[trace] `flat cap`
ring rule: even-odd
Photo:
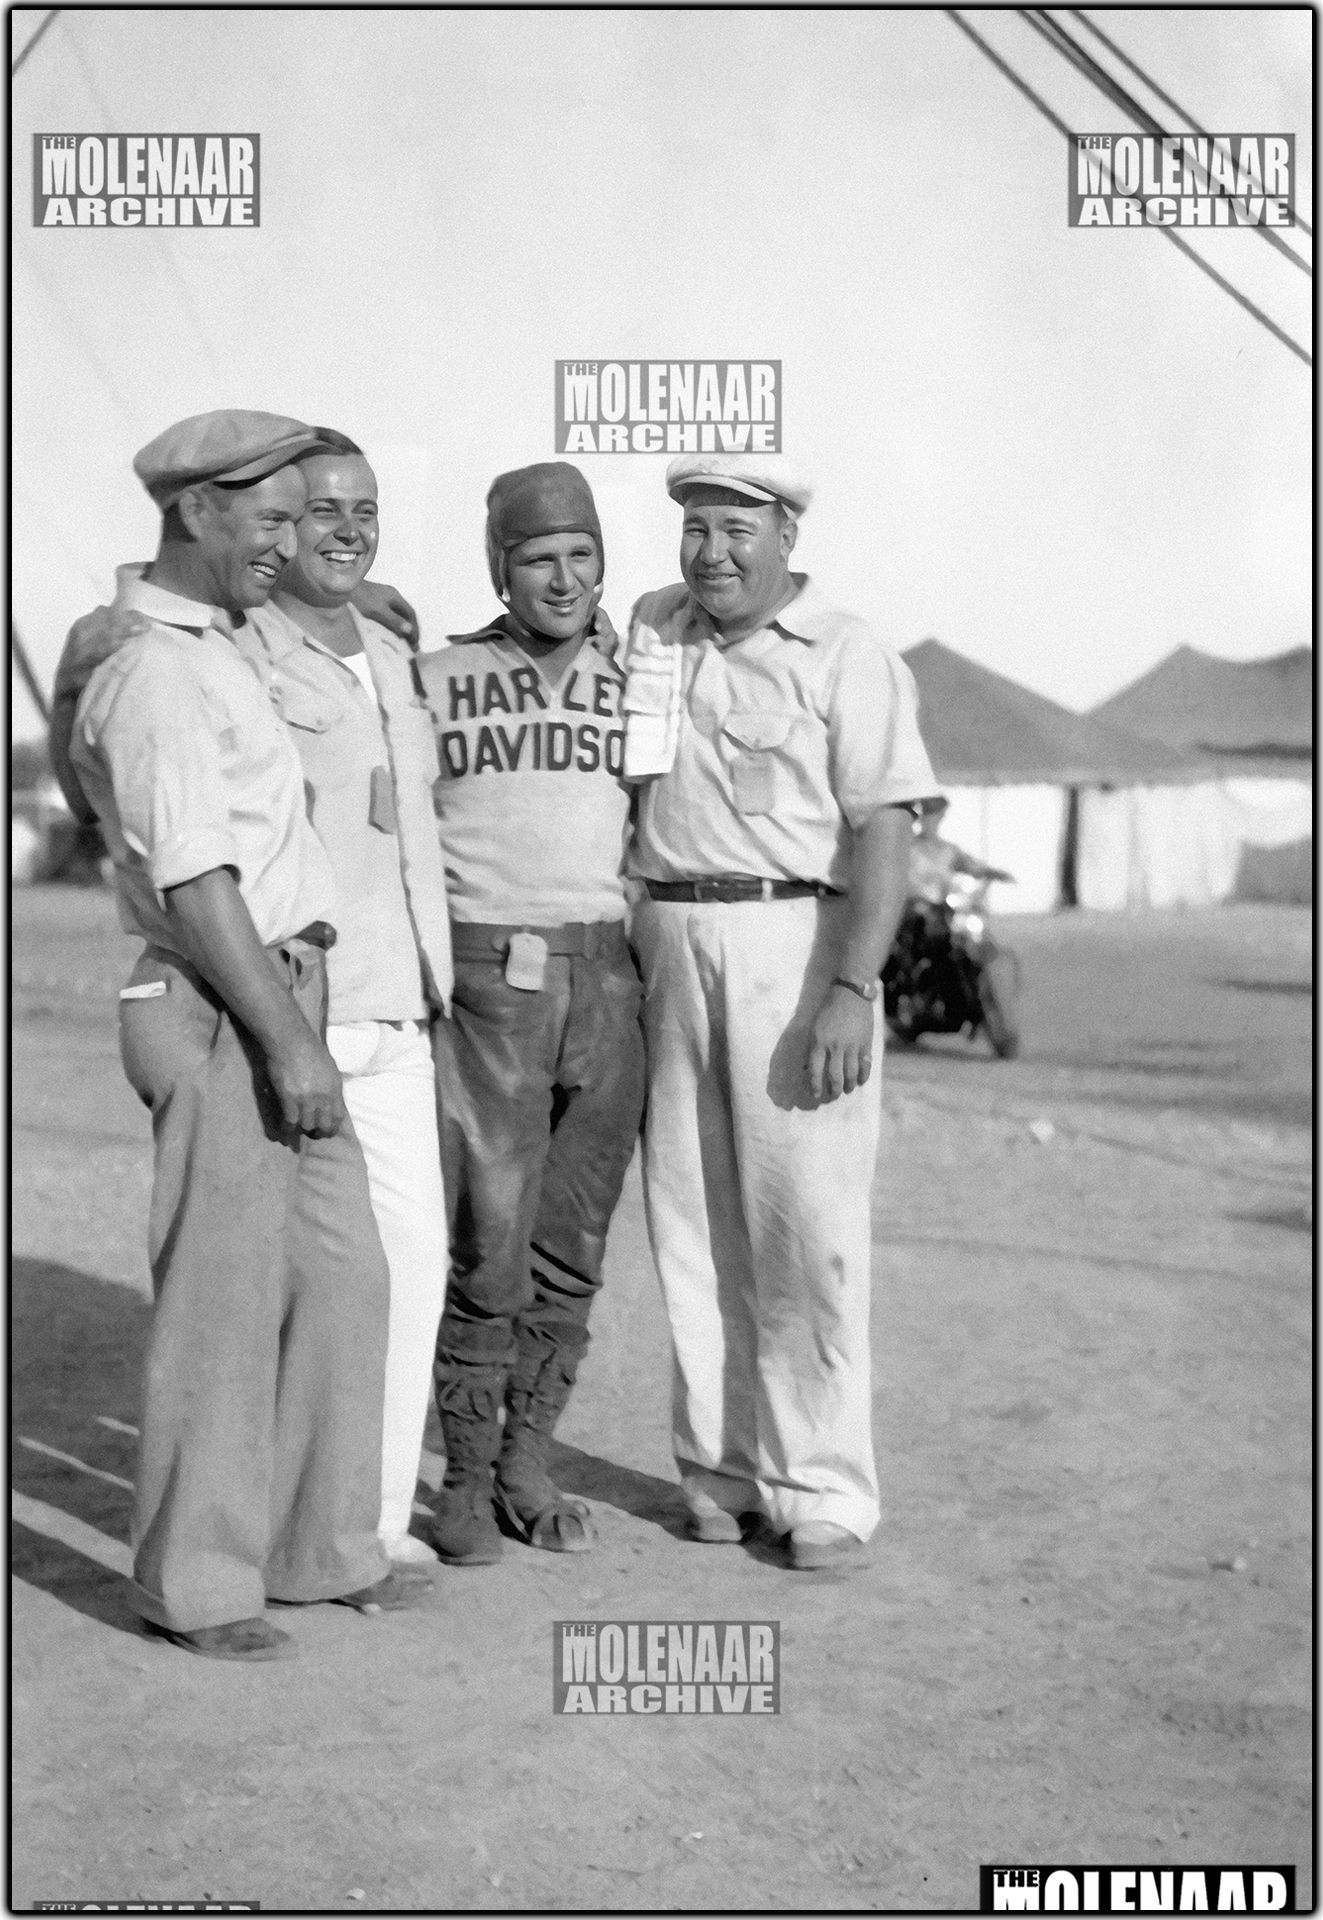
[[[689,490],[700,485],[730,489],[760,503],[777,502],[797,516],[810,504],[813,490],[783,455],[705,453],[679,456],[666,468],[665,483],[670,496],[680,502]]]
[[[174,504],[188,487],[209,481],[255,483],[323,444],[321,430],[297,420],[258,411],[230,409],[190,417],[166,429],[133,457],[134,471],[162,511]]]

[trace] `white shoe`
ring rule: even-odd
[[[423,1564],[436,1564],[439,1557],[432,1547],[420,1538],[407,1533],[395,1539],[382,1542],[391,1562],[396,1565]]]
[[[848,1568],[861,1564],[865,1543],[845,1527],[829,1522],[809,1522],[793,1527],[789,1537],[789,1563],[795,1570],[817,1570],[836,1567]]]
[[[688,1509],[687,1532],[690,1539],[707,1544],[740,1544],[757,1517],[752,1511],[737,1517],[721,1507],[707,1494],[697,1489],[685,1489]]]

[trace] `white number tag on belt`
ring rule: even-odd
[[[543,987],[549,950],[546,940],[534,933],[520,932],[512,936],[509,942],[505,972],[506,982],[515,988],[529,991],[538,991]]]
[[[120,1000],[143,1000],[163,996],[168,992],[168,983],[163,980],[154,980],[120,989],[119,996]]]

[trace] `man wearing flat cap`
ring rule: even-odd
[[[120,1000],[121,1049],[129,1079],[152,1112],[156,1157],[149,1238],[156,1302],[147,1362],[133,1525],[135,1606],[152,1627],[189,1651],[223,1659],[269,1659],[293,1651],[289,1637],[261,1617],[265,1601],[339,1600],[365,1611],[409,1604],[410,1577],[390,1571],[378,1535],[387,1276],[360,1151],[346,1120],[339,1075],[325,1044],[325,952],[334,941],[335,886],[327,857],[307,818],[302,768],[259,670],[234,644],[248,610],[262,606],[292,556],[307,489],[296,461],[321,445],[318,430],[271,414],[231,411],[184,420],[140,451],[133,466],[163,515],[159,553],[148,569],[122,568],[116,610],[144,624],[93,672],[76,705],[69,757],[111,849],[122,925],[146,944]]]
[[[629,869],[646,888],[632,927],[644,972],[650,1097],[644,1163],[652,1240],[674,1343],[673,1441],[696,1540],[736,1543],[761,1519],[786,1538],[792,1567],[848,1566],[879,1521],[870,1396],[870,1189],[879,1135],[880,971],[904,902],[912,804],[936,789],[917,727],[915,686],[905,665],[865,622],[839,610],[789,563],[810,490],[781,456],[684,456],[667,467],[666,488],[682,509],[681,584],[647,595],[635,606],[626,659],[627,775],[641,784]]]
[[[601,1282],[605,1239],[637,1135],[644,1088],[639,983],[626,943],[623,850],[629,819],[615,634],[599,610],[604,562],[601,528],[588,483],[569,463],[543,463],[499,476],[488,493],[487,552],[502,615],[417,662],[436,726],[441,767],[437,808],[450,903],[454,974],[452,1017],[438,1026],[437,1055],[444,1179],[451,1224],[451,1267],[436,1356],[436,1389],[448,1467],[429,1536],[443,1559],[455,1564],[487,1564],[502,1553],[494,1501],[510,1532],[547,1551],[580,1551],[592,1544],[586,1507],[557,1489],[546,1468],[550,1439],[588,1341],[588,1314]]]
[[[300,755],[308,814],[330,861],[337,888],[336,941],[327,954],[327,1045],[341,1074],[344,1101],[365,1159],[373,1208],[390,1272],[379,1535],[393,1563],[433,1561],[436,1555],[410,1531],[447,1259],[430,1022],[449,1005],[450,959],[444,876],[433,803],[437,766],[432,726],[415,684],[409,639],[359,609],[370,585],[374,610],[397,599],[393,590],[366,581],[379,540],[377,480],[357,443],[334,430],[318,427],[319,445],[294,455],[309,495],[295,527],[297,550],[265,605],[250,608],[234,642],[257,670]],[[53,746],[67,742],[71,705],[97,665],[150,623],[123,607],[98,609],[75,624],[59,670],[60,702],[50,730]],[[66,794],[77,809],[86,802],[65,777]],[[121,568],[125,584],[147,569]]]

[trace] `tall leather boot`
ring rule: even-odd
[[[509,1522],[531,1545],[555,1552],[589,1551],[593,1543],[589,1509],[582,1502],[559,1491],[547,1470],[547,1460],[554,1426],[569,1397],[589,1338],[586,1323],[596,1289],[584,1296],[571,1296],[537,1285],[534,1306],[515,1323],[516,1357],[506,1391],[506,1424],[496,1471],[496,1498]]]
[[[492,1469],[501,1445],[500,1411],[510,1370],[507,1364],[467,1363],[439,1351],[436,1370],[437,1401],[446,1454],[445,1474],[428,1535],[441,1560],[456,1565],[486,1565],[500,1560],[503,1545],[492,1506]]]

